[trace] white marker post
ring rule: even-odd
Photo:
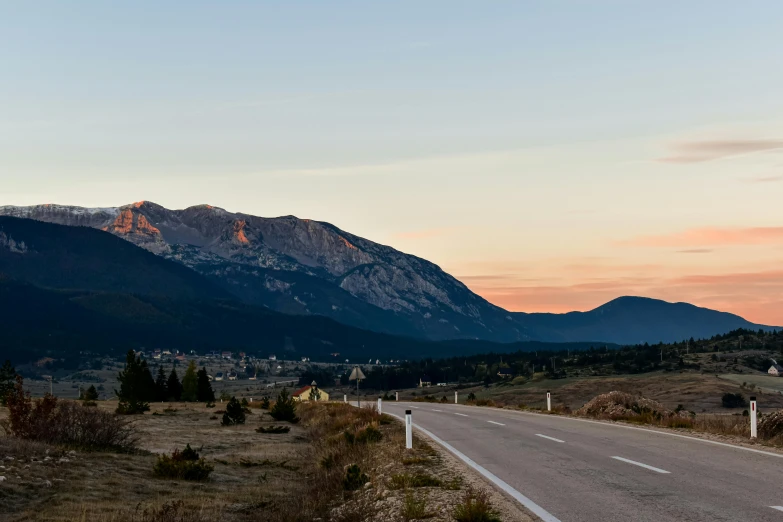
[[[551,394],[548,390],[547,392],[547,410],[550,411],[551,411]]]
[[[750,411],[751,433],[751,438],[757,438],[757,402],[755,396],[750,396]]]
[[[349,402],[347,400],[347,394],[344,394],[344,403],[345,403]]]
[[[412,449],[412,410],[406,410],[405,414],[406,436],[406,449]]]
[[[395,401],[399,401],[399,392],[395,392]]]
[[[458,393],[459,392],[455,391],[454,396],[454,400],[455,404],[458,404]]]
[[[378,399],[377,406],[378,414],[382,414],[382,398],[379,397]]]

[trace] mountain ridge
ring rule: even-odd
[[[589,311],[560,314],[509,312],[485,300],[434,263],[350,233],[330,223],[290,216],[264,218],[204,204],[173,211],[152,202],[144,201],[118,207],[86,208],[62,205],[0,206],[0,214],[64,225],[95,228],[110,233],[148,251],[192,269],[240,300],[289,314],[322,315],[351,326],[383,333],[436,340],[471,339],[505,343],[527,341],[570,342],[582,340],[632,344],[639,342],[669,342],[724,333],[737,328],[774,328],[752,323],[736,315],[690,305],[632,296],[623,296]]]

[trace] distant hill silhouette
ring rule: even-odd
[[[686,303],[670,303],[665,301],[641,297],[626,296],[618,298],[590,311],[559,314],[535,313],[514,313],[516,318],[542,339],[550,341],[565,342],[580,340],[600,340],[620,344],[675,342],[690,338],[706,338],[741,328],[752,330],[769,329],[773,327],[752,323],[736,315],[699,307]]]

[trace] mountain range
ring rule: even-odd
[[[510,312],[488,302],[433,263],[349,233],[327,223],[292,217],[264,218],[203,205],[172,211],[149,201],[117,207],[87,209],[61,205],[11,206],[0,207],[0,215],[73,227],[87,227],[106,233],[170,262],[171,282],[163,284],[151,279],[136,278],[136,286],[127,285],[128,293],[149,294],[149,286],[165,294],[188,274],[201,276],[204,298],[230,299],[290,315],[327,317],[345,325],[386,334],[431,340],[472,339],[503,343],[531,341],[590,341],[629,344],[643,342],[669,342],[691,337],[707,337],[739,328],[757,329],[770,327],[753,324],[738,316],[688,305],[634,297],[622,297],[588,312],[561,314],[533,314]],[[21,230],[0,232],[0,248],[12,253],[28,249],[40,239]],[[45,266],[28,263],[25,273],[8,274],[40,287],[50,287]],[[79,275],[75,270],[70,289],[94,290],[105,289],[89,270]],[[47,262],[68,263],[69,244],[65,238],[59,254],[52,254]],[[112,287],[112,291],[126,291],[121,287]],[[116,242],[102,248],[114,249]]]

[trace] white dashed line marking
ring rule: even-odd
[[[437,412],[442,412],[442,410],[433,409],[432,411]]]
[[[768,506],[771,508],[776,510],[781,511],[783,512],[783,506]]]
[[[553,441],[560,443],[564,443],[565,441],[555,438],[541,434],[536,434],[536,436]]]
[[[497,422],[489,420],[489,421],[486,422],[501,426],[505,426],[506,425],[498,422]]]
[[[669,474],[670,472],[651,466],[641,463],[620,457],[614,456],[610,458],[620,461],[631,464],[663,474]]]
[[[455,413],[453,414],[465,417],[468,417],[468,415],[463,414],[459,413]]]

